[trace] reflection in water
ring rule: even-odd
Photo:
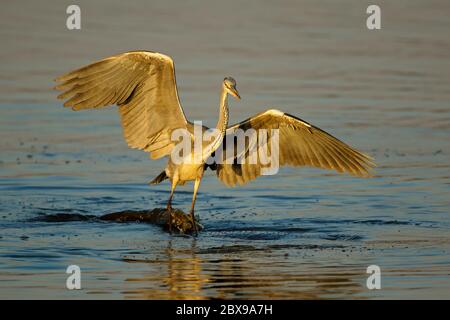
[[[274,266],[269,268],[263,252],[249,251],[249,255],[240,254],[238,259],[231,254],[199,254],[196,245],[196,239],[192,238],[190,246],[182,249],[173,248],[173,240],[169,240],[164,258],[155,260],[137,259],[126,259],[125,262],[147,264],[152,270],[141,277],[128,278],[125,280],[133,284],[134,289],[123,292],[125,298],[152,299],[237,299],[241,298],[286,299],[307,299],[330,298],[336,296],[351,296],[359,293],[363,290],[361,276],[364,276],[363,269],[350,266],[343,266],[327,268],[323,267],[315,271],[312,266],[299,264],[297,260],[293,262],[270,262]],[[247,255],[247,259],[241,259]]]
[[[203,285],[209,281],[208,277],[202,273],[202,260],[195,255],[196,238],[191,238],[191,249],[178,251],[172,247],[172,239],[168,240],[168,245],[165,251],[165,256],[162,260],[154,261],[144,261],[148,263],[156,263],[158,269],[166,269],[158,272],[154,272],[141,278],[135,278],[127,279],[127,281],[135,281],[140,282],[145,285],[140,289],[130,292],[125,292],[125,297],[129,297],[143,299],[206,299],[202,290]],[[136,260],[126,260],[129,262],[144,262]]]

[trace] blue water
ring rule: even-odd
[[[38,4],[18,2],[5,4],[0,18],[9,28],[0,28],[0,42],[4,45],[0,77],[0,298],[102,299],[121,298],[157,299],[264,298],[332,298],[351,299],[450,298],[450,224],[449,220],[450,162],[450,43],[448,36],[448,2],[398,1],[381,5],[385,24],[380,32],[369,32],[364,26],[365,3],[354,1],[335,2],[287,1],[280,5],[249,1],[237,11],[225,5],[202,5],[201,10],[194,10],[196,3],[136,2],[79,2],[86,15],[80,32],[66,31],[64,9],[47,0]],[[50,223],[35,218],[62,213],[98,216],[123,210],[144,210],[165,206],[169,193],[168,182],[155,186],[146,184],[164,169],[165,161],[151,161],[144,152],[129,149],[123,139],[116,109],[112,108],[97,111],[75,112],[63,108],[50,88],[54,77],[73,68],[117,52],[139,48],[165,52],[175,59],[181,100],[189,120],[203,120],[207,126],[216,124],[220,83],[224,76],[231,75],[237,80],[243,101],[230,103],[232,123],[273,106],[311,122],[375,158],[378,165],[375,178],[360,179],[311,168],[282,168],[278,175],[262,177],[243,187],[228,189],[209,172],[203,179],[195,208],[205,229],[196,237],[168,234],[156,225],[86,221]],[[67,265],[78,264],[82,271],[82,290],[70,291],[65,288]],[[192,184],[177,188],[173,206],[188,211],[192,194]],[[366,287],[367,267],[374,264],[381,268],[382,289],[370,290]],[[174,17],[177,23],[168,23],[168,17]]]

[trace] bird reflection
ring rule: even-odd
[[[182,249],[177,249],[173,247],[173,239],[169,240],[162,259],[154,260],[147,260],[145,261],[156,266],[156,272],[152,272],[139,279],[127,279],[127,281],[138,281],[145,285],[151,282],[152,286],[127,292],[132,298],[147,299],[187,299],[191,300],[198,299],[208,299],[203,290],[203,285],[209,282],[209,277],[202,272],[202,261],[196,254],[196,242],[195,238],[190,238],[191,245]],[[129,262],[144,262],[136,260],[126,260]]]
[[[365,291],[365,268],[360,266],[342,263],[339,267],[319,265],[305,265],[296,260],[274,260],[270,253],[250,249],[250,246],[229,246],[225,247],[197,248],[196,238],[187,238],[180,242],[180,238],[175,238],[167,241],[167,247],[160,251],[161,257],[151,260],[137,260],[126,259],[125,262],[138,263],[146,269],[138,271],[142,276],[125,279],[134,289],[123,292],[126,298],[149,299],[221,299],[242,298],[265,299],[318,299],[358,295]]]
[[[195,253],[196,241],[194,237],[191,241],[191,250],[187,252],[181,252],[181,254],[175,249],[172,248],[172,240],[170,240],[166,251],[167,255],[167,275],[162,278],[168,290],[168,294],[171,299],[202,299],[206,298],[202,292],[203,285],[209,281],[208,277],[202,273],[202,261]]]

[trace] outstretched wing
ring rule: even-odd
[[[169,154],[174,146],[170,138],[173,130],[180,128],[186,128],[187,122],[178,98],[173,60],[168,56],[158,53],[146,51],[132,51],[113,56],[107,58],[63,75],[54,81],[61,82],[54,88],[65,91],[59,95],[58,99],[67,99],[64,106],[77,110],[95,108],[111,105],[118,105],[125,138],[130,147],[144,150],[151,153],[151,157],[156,159]]]
[[[262,129],[278,129],[279,139],[279,165],[308,166],[326,169],[333,169],[341,173],[347,173],[361,177],[371,177],[371,170],[375,165],[370,157],[356,150],[324,131],[296,117],[277,110],[272,109],[261,113],[228,128],[223,143],[223,155],[227,152],[227,141],[234,139],[234,135],[237,129],[254,129],[257,133]],[[217,177],[227,185],[232,186],[246,183],[261,175],[261,169],[269,166],[261,164],[259,157],[257,162],[252,164],[249,160],[249,143],[245,147],[245,153],[236,151],[236,146],[232,143],[234,150],[229,154],[235,154],[234,163],[227,162],[217,165]],[[255,149],[263,148],[264,144],[259,143],[254,145]],[[238,157],[244,155],[244,160],[240,163],[236,161]]]

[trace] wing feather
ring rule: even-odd
[[[142,149],[149,152],[156,151],[150,157],[157,158],[170,154],[175,144],[167,138],[173,130],[180,128],[187,128],[187,121],[179,101],[176,84],[174,64],[171,58],[160,53],[145,51],[132,51],[109,57],[68,73],[55,79],[58,83],[54,88],[63,91],[57,98],[66,100],[64,106],[77,110],[96,108],[112,105],[118,105],[125,139],[130,147]],[[152,143],[157,143],[159,148],[151,148]],[[158,140],[159,135],[166,138]]]
[[[257,131],[261,129],[279,129],[279,165],[310,166],[325,169],[331,169],[341,173],[347,173],[360,177],[370,177],[372,173],[372,168],[376,166],[370,157],[360,152],[324,131],[310,124],[303,120],[278,110],[270,109],[245,120],[228,128],[222,147],[226,153],[226,140],[232,138],[237,129],[253,129]],[[255,165],[247,163],[249,150],[246,150],[245,162],[240,164],[217,163],[217,175],[219,179],[229,186],[246,183],[261,175],[261,169],[268,166],[263,166],[259,160]],[[262,147],[258,143],[257,148]]]

